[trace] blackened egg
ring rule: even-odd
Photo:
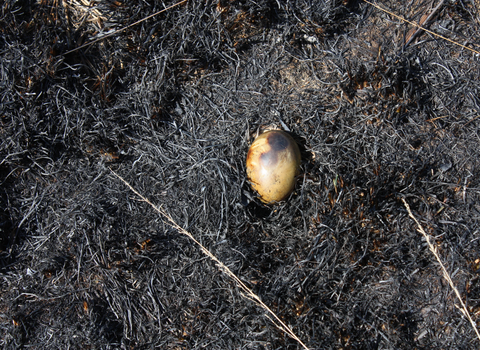
[[[252,187],[259,195],[261,200],[265,203],[270,204],[284,200],[293,190],[295,186],[295,179],[298,174],[301,161],[300,152],[298,146],[292,137],[284,131],[278,130],[272,130],[260,134],[254,141],[250,147],[248,152],[246,164],[247,170],[247,175]]]

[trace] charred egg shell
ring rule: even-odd
[[[295,178],[298,174],[301,161],[300,152],[298,146],[292,137],[288,134],[280,130],[271,130],[263,133],[257,137],[250,147],[248,152],[246,164],[247,168],[247,176],[253,189],[259,194],[262,201],[268,204],[278,202],[286,198],[293,190],[295,186]]]

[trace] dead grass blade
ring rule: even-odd
[[[428,10],[423,14],[418,23],[420,27],[426,25],[428,25],[431,20],[437,13],[442,7],[444,4],[444,0],[441,0],[437,5],[436,7],[429,11]],[[413,28],[407,33],[404,47],[408,47],[411,42],[422,32],[421,28],[415,27],[417,28]]]
[[[378,5],[367,0],[364,0],[366,3],[392,16],[402,21],[418,28],[419,29],[424,31],[436,37],[440,38],[453,44],[473,52],[480,55],[480,51],[473,49],[448,38],[434,32],[414,22],[408,20],[392,12],[385,9]]]
[[[418,227],[418,231],[423,235],[426,240],[430,250],[433,254],[440,265],[445,279],[449,284],[455,293],[461,305],[461,310],[469,320],[479,340],[480,340],[480,334],[473,319],[471,317],[461,296],[459,291],[455,286],[453,282],[440,257],[436,248],[432,243],[430,237],[423,228],[419,222],[412,213],[410,208],[406,200],[402,198],[402,200],[408,212],[410,217],[414,220]]]
[[[304,349],[309,350],[308,348],[285,323],[250,289],[223,263],[205,247],[189,232],[176,223],[170,215],[161,207],[156,206],[152,202],[137,191],[125,180],[119,175],[111,169],[110,169],[114,175],[122,181],[128,188],[167,220],[171,226],[194,242],[202,251],[206,255],[214,261],[220,269],[224,271],[246,294],[247,298],[251,299],[266,311],[272,317],[275,322],[274,323],[279,329],[286,332],[290,337],[298,342]]]

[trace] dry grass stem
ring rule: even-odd
[[[214,261],[220,269],[224,271],[246,294],[246,297],[254,301],[270,315],[279,324],[274,323],[279,329],[285,332],[293,339],[299,343],[304,349],[308,350],[308,348],[299,338],[275,313],[249,288],[222,262],[205,247],[189,232],[176,223],[168,213],[161,207],[154,205],[151,201],[136,190],[123,178],[111,169],[110,169],[114,175],[122,181],[128,188],[167,220],[171,226],[190,239],[201,249],[203,253]]]
[[[365,0],[365,2],[374,7],[400,20],[404,22],[414,26],[421,30],[422,30],[434,36],[442,39],[451,43],[480,55],[480,51],[473,49],[448,38],[434,32],[428,29],[423,27],[417,23],[408,20],[392,12],[385,9],[378,5],[367,0]]]
[[[100,27],[102,22],[106,20],[106,18],[98,9],[93,6],[96,4],[91,1],[85,0],[73,0],[69,1],[64,1],[64,6],[70,7],[75,11],[79,12],[78,16],[82,19],[74,23],[77,28],[86,17],[87,21],[94,22]]]
[[[430,237],[423,228],[419,222],[413,214],[408,204],[404,198],[401,198],[408,212],[410,217],[414,220],[418,227],[418,231],[423,235],[428,245],[430,250],[433,254],[441,267],[443,275],[445,279],[449,284],[455,293],[457,298],[461,305],[461,310],[463,314],[467,317],[473,328],[479,340],[480,340],[480,334],[473,319],[471,317],[461,296],[459,291],[455,286],[449,274],[442,261],[436,248],[433,244]]]
[[[419,19],[418,27],[413,28],[407,33],[404,47],[407,47],[419,34],[422,30],[421,27],[425,25],[423,24],[428,24],[430,21],[437,13],[442,7],[444,3],[444,0],[441,0],[437,5],[437,6],[428,12],[423,14],[420,20]]]
[[[187,2],[189,0],[183,0],[163,9],[158,11],[151,15],[145,17],[131,24],[121,28],[94,40],[90,42],[84,44],[76,48],[63,53],[63,55],[66,55],[75,52],[107,38],[115,35],[124,31],[145,21],[149,19],[157,16],[162,13],[178,6],[182,4]]]

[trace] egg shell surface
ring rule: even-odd
[[[247,157],[247,176],[253,189],[260,195],[260,199],[265,203],[270,204],[284,200],[293,190],[295,186],[295,179],[298,174],[301,161],[300,151],[296,142],[288,133],[280,130],[271,130],[263,133],[256,138],[249,149]]]

